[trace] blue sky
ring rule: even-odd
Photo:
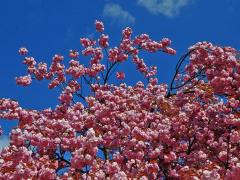
[[[173,42],[172,46],[178,51],[176,56],[164,55],[160,53],[156,54],[144,55],[147,65],[158,65],[158,77],[161,82],[169,82],[173,74],[175,65],[180,56],[187,51],[189,46],[199,41],[210,41],[216,45],[231,46],[240,49],[240,43],[239,33],[240,23],[240,1],[236,0],[120,0],[32,0],[2,0],[0,8],[0,59],[1,63],[0,70],[0,80],[1,84],[0,93],[0,98],[12,98],[17,100],[25,108],[30,108],[41,109],[55,106],[57,102],[58,91],[54,90],[48,91],[46,82],[34,82],[30,87],[24,88],[15,85],[14,77],[20,75],[25,75],[26,71],[25,67],[22,63],[22,59],[17,52],[20,47],[24,46],[28,48],[31,56],[35,57],[37,61],[42,61],[49,62],[55,53],[67,55],[69,49],[75,49],[79,50],[81,47],[79,41],[79,37],[98,37],[94,30],[94,22],[96,18],[105,22],[106,33],[110,35],[110,41],[113,46],[117,45],[119,41],[122,29],[127,26],[132,27],[135,36],[141,33],[148,33],[154,40],[159,40],[165,37],[170,38]],[[132,84],[142,78],[135,70],[135,66],[127,62],[120,67],[120,70],[126,70],[128,76],[126,80],[128,84]],[[5,135],[9,133],[11,128],[16,125],[16,122],[7,122],[0,119],[0,124],[5,131]],[[2,143],[6,140],[6,135],[0,139]]]

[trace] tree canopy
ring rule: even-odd
[[[133,37],[131,28],[127,27],[122,32],[121,40],[116,47],[110,47],[108,35],[104,34],[104,24],[96,20],[95,25],[100,37],[96,40],[88,38],[81,38],[82,51],[70,50],[68,66],[63,56],[56,54],[49,65],[43,62],[37,63],[33,57],[29,56],[27,48],[20,48],[19,53],[24,56],[23,63],[27,66],[28,75],[16,78],[16,84],[23,86],[28,86],[34,81],[49,80],[49,89],[59,88],[61,92],[59,96],[59,103],[54,109],[34,110],[22,108],[17,101],[9,99],[0,99],[0,118],[9,120],[18,119],[18,128],[13,129],[10,136],[10,145],[2,150],[0,154],[0,179],[124,179],[211,179],[239,179],[240,169],[240,66],[239,53],[235,48],[215,46],[209,42],[200,42],[190,47],[178,62],[170,84],[160,84],[156,76],[157,66],[148,66],[138,52],[176,54],[175,50],[171,48],[171,40],[167,38],[157,41],[151,39],[149,35],[143,34]],[[136,69],[146,79],[146,83],[140,81],[131,86],[124,83],[125,74],[116,70],[124,61],[131,61],[136,65]],[[81,56],[89,57],[89,64],[85,64],[80,61]],[[109,83],[109,78],[116,78],[117,83]],[[83,94],[84,88],[88,95]]]

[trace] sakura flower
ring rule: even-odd
[[[96,20],[95,23],[95,27],[98,32],[103,32],[104,30],[104,26],[103,22]]]
[[[25,47],[21,47],[19,50],[19,54],[21,55],[25,55],[29,52],[28,51]]]
[[[70,50],[69,53],[69,57],[74,59],[78,58],[79,54],[76,50]]]
[[[23,76],[17,77],[15,78],[16,82],[18,85],[27,86],[31,84],[32,80],[31,76],[29,75],[25,76]]]
[[[125,78],[125,73],[123,72],[117,72],[116,75],[117,79],[122,80]]]
[[[109,37],[106,35],[102,34],[100,37],[99,41],[99,45],[104,48],[108,47],[109,45],[108,41]]]

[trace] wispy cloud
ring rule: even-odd
[[[133,24],[135,21],[135,17],[132,15],[127,11],[122,8],[119,4],[112,3],[109,3],[105,4],[103,11],[103,16],[105,17],[109,17],[113,19],[113,21],[126,25],[127,24]]]
[[[138,4],[141,6],[145,7],[149,12],[156,15],[160,14],[164,15],[168,17],[173,17],[178,15],[181,9],[182,8],[190,3],[191,0],[138,0]]]
[[[4,135],[0,136],[0,151],[5,147],[9,145],[10,140],[8,136]]]

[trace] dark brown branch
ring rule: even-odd
[[[192,150],[192,146],[193,146],[196,140],[196,136],[194,134],[192,142],[190,138],[189,141],[188,149],[186,150],[186,154],[189,155],[190,154]]]
[[[175,72],[171,82],[170,84],[170,88],[168,94],[168,96],[172,96],[171,95],[173,89],[173,85],[177,75],[178,75],[179,71],[179,70],[181,66],[185,60],[194,50],[194,49],[191,50],[187,52],[187,53],[182,56],[181,57],[177,63],[175,68]]]

